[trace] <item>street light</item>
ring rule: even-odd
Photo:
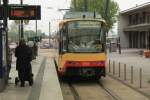
[[[35,23],[36,35],[37,37],[37,21],[36,19]]]
[[[105,3],[105,18],[107,21],[108,16],[109,6],[110,0],[106,0]]]
[[[50,44],[51,32],[51,23],[49,21],[49,46],[50,48]]]
[[[51,30],[51,23],[49,21],[49,46],[50,48],[50,44],[51,32],[50,34]],[[47,9],[54,9],[51,7],[47,7]]]
[[[23,27],[23,20],[21,20],[21,25],[20,26],[21,30],[20,28],[21,34],[21,38],[24,38],[24,34]],[[20,1],[21,5],[23,5],[23,0]]]
[[[84,0],[84,11],[87,12],[88,10],[88,1],[86,0]]]
[[[96,0],[93,0],[94,6],[94,16],[92,17],[96,18]]]

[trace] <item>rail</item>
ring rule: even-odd
[[[115,100],[121,100],[118,96],[109,89],[106,87],[100,82],[98,82],[98,85],[110,96]]]
[[[79,95],[77,91],[74,86],[70,83],[68,83],[69,86],[73,94],[75,100],[81,100]]]

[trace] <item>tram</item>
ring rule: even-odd
[[[100,76],[104,76],[106,75],[105,70],[106,55],[105,50],[105,39],[106,41],[105,30],[106,24],[104,20],[102,19],[86,18],[82,17],[84,18],[66,19],[65,19],[59,23],[59,35],[58,33],[59,40],[58,38],[59,46],[59,55],[58,60],[56,65],[59,76],[72,77],[76,76],[83,77],[92,77],[98,79],[102,77]]]

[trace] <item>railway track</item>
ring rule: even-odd
[[[77,91],[74,86],[70,83],[68,83],[68,84],[73,95],[75,100],[81,100],[79,95]]]
[[[94,85],[99,86],[105,92],[105,94],[107,94],[110,97],[109,99],[108,98],[106,100],[121,100],[117,95],[103,85],[101,82],[98,82],[97,84]],[[68,83],[68,85],[71,91],[74,98],[74,100],[81,100],[81,98],[80,95],[82,96],[82,94],[79,94],[79,93],[75,86],[73,86],[73,84],[70,83]],[[101,92],[101,89],[100,92]],[[104,100],[105,100],[105,99]]]
[[[64,97],[64,100],[122,100],[120,96],[119,98],[119,95],[110,89],[104,84],[106,83],[102,81],[92,82],[73,82],[73,83],[69,81],[61,81],[60,84],[61,82],[61,86]]]
[[[112,97],[112,99],[117,100],[121,100],[121,98],[118,98],[120,97],[116,95],[116,94],[106,87],[100,82],[98,82],[98,84],[108,95]]]

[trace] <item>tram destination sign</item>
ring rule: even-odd
[[[37,6],[31,5],[12,5],[14,6],[9,6],[9,11],[8,16],[10,20],[40,20],[41,18],[41,6],[37,5],[39,6],[35,5]]]

